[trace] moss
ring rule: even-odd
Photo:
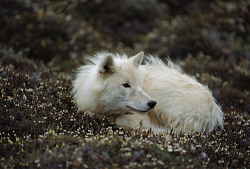
[[[117,3],[100,1],[43,1],[25,2],[13,0],[0,2],[0,23],[1,27],[0,36],[0,147],[0,168],[33,168],[37,167],[50,168],[169,168],[247,168],[250,164],[250,135],[249,128],[250,122],[249,67],[249,30],[247,25],[249,18],[249,1],[215,1],[199,2],[195,1],[183,2],[178,0],[170,1],[147,1],[141,0],[137,2],[125,1]],[[207,84],[220,104],[225,115],[224,131],[216,130],[209,134],[199,133],[191,134],[183,132],[177,134],[172,131],[159,134],[141,130],[128,131],[110,122],[107,118],[99,119],[86,115],[82,112],[78,112],[71,94],[73,75],[74,69],[85,61],[83,55],[93,53],[103,49],[114,52],[133,54],[142,50],[158,54],[163,58],[169,54],[189,74],[196,77],[201,83]]]

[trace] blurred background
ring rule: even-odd
[[[62,59],[67,59],[102,50],[115,51],[125,50],[138,52],[142,50],[148,53],[156,54],[162,57],[169,56],[174,59],[179,58],[184,59],[188,54],[197,55],[201,50],[204,54],[209,55],[214,59],[226,59],[233,63],[239,61],[241,57],[250,59],[250,11],[250,0],[234,0],[228,1],[208,0],[204,1],[194,0],[187,1],[183,0],[126,0],[122,1],[110,0],[106,1],[100,0],[49,0],[0,0],[0,43],[2,48],[12,48],[16,52],[22,50],[24,55],[33,58],[47,62],[56,56]]]

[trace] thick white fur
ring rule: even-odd
[[[153,131],[160,132],[168,130],[172,127],[177,132],[184,131],[192,133],[197,132],[209,132],[219,126],[223,130],[223,114],[208,88],[198,82],[195,78],[184,74],[179,66],[167,59],[167,65],[157,57],[150,56],[146,56],[146,65],[141,65],[144,53],[142,52],[130,58],[126,55],[122,55],[103,52],[88,58],[89,62],[78,69],[77,77],[73,83],[73,92],[75,101],[79,111],[83,111],[91,115],[95,114],[100,118],[107,116],[118,124],[126,129],[135,129],[141,126],[146,129],[152,129]],[[157,102],[156,106],[152,109],[147,104],[155,100]],[[131,87],[123,87],[126,82]]]

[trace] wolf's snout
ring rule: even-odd
[[[157,103],[156,101],[151,101],[147,103],[150,108],[153,109]]]

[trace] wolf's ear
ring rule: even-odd
[[[136,55],[130,58],[129,57],[129,62],[132,64],[138,69],[138,68],[142,61],[143,60],[144,52],[141,52]]]
[[[100,63],[99,68],[100,73],[114,73],[115,71],[115,62],[112,56],[110,55],[105,56],[103,59],[102,59]]]

